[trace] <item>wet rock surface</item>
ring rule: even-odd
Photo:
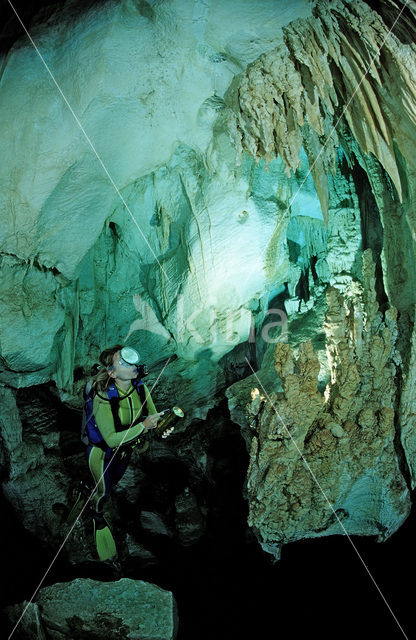
[[[244,147],[251,155],[270,160],[277,155],[284,158],[288,171],[298,169],[300,148],[306,147],[323,212],[327,212],[328,194],[327,175],[334,171],[338,142],[336,129],[344,117],[354,137],[365,154],[375,156],[390,176],[399,194],[403,191],[393,144],[393,135],[403,155],[407,156],[414,141],[413,115],[407,105],[416,102],[413,80],[409,82],[409,63],[414,65],[416,53],[414,46],[403,45],[399,34],[389,30],[382,17],[367,4],[346,0],[331,2],[322,1],[315,4],[312,17],[297,20],[284,29],[283,43],[251,64],[235,85],[229,99],[235,113],[229,117],[230,129],[240,153]],[[389,61],[389,72],[380,62],[380,51],[381,47]],[[414,20],[409,20],[409,27],[414,31]],[[346,102],[350,108],[339,110]]]

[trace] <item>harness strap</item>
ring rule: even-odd
[[[122,431],[124,429],[119,416],[119,409],[121,400],[130,396],[135,390],[139,395],[141,406],[140,414],[137,419],[133,421],[132,426],[142,421],[148,415],[146,393],[144,388],[144,384],[140,382],[135,385],[133,381],[133,389],[127,394],[121,397],[120,398],[119,394],[115,395],[111,394],[107,399],[110,403],[110,406],[113,417],[116,432]]]
[[[138,392],[141,404],[141,410],[140,415],[133,423],[133,425],[136,424],[144,419],[148,416],[148,412],[146,394],[145,390],[144,385],[143,383],[138,383],[137,386],[135,384],[134,386]]]
[[[109,388],[108,386],[108,391],[106,391],[107,395],[103,396],[96,392],[96,395],[101,399],[107,401],[113,397],[120,399],[120,400],[129,397],[136,389],[136,388],[135,384],[130,392],[122,396],[124,398],[120,398],[116,387],[113,383]]]
[[[119,415],[120,398],[118,397],[111,397],[113,398],[109,398],[110,406],[114,422],[115,431],[118,432],[123,430],[123,429]]]
[[[133,380],[132,387],[133,387],[129,393],[120,397],[117,388],[113,383],[106,391],[106,396],[103,396],[97,392],[98,397],[110,403],[110,407],[114,423],[115,431],[118,432],[125,430],[120,420],[119,413],[120,403],[122,399],[127,398],[136,390],[139,395],[141,406],[140,416],[132,423],[132,426],[140,422],[147,417],[148,413],[146,394],[143,382],[139,381],[137,384]],[[100,443],[89,443],[100,448],[105,452],[108,448],[104,441]],[[135,445],[142,439],[142,435],[139,436],[132,441],[129,442],[128,445]]]

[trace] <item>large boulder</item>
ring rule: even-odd
[[[58,583],[39,590],[34,603],[13,605],[8,608],[9,617],[15,625],[23,615],[18,627],[21,639],[42,640],[46,637],[53,640],[100,640],[104,638],[108,640],[172,640],[176,639],[178,619],[175,599],[172,594],[155,585],[141,581],[124,578],[116,582],[101,582],[89,579],[77,579],[68,583]]]

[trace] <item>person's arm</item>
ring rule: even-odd
[[[132,442],[144,431],[145,427],[143,423],[141,422],[131,427],[118,432],[115,429],[113,415],[111,409],[110,402],[103,400],[96,396],[93,403],[93,410],[95,419],[98,427],[108,447],[112,448]]]

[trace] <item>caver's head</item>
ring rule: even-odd
[[[104,371],[96,377],[106,378],[108,384],[111,380],[122,382],[127,382],[136,378],[138,374],[137,364],[141,358],[135,349],[118,344],[106,349],[100,355],[100,361],[104,368]]]
[[[111,363],[106,366],[107,370],[110,377],[116,381],[126,381],[135,379],[138,374],[137,364],[139,363],[140,357],[136,351],[130,347],[123,347],[113,352],[111,360]]]

